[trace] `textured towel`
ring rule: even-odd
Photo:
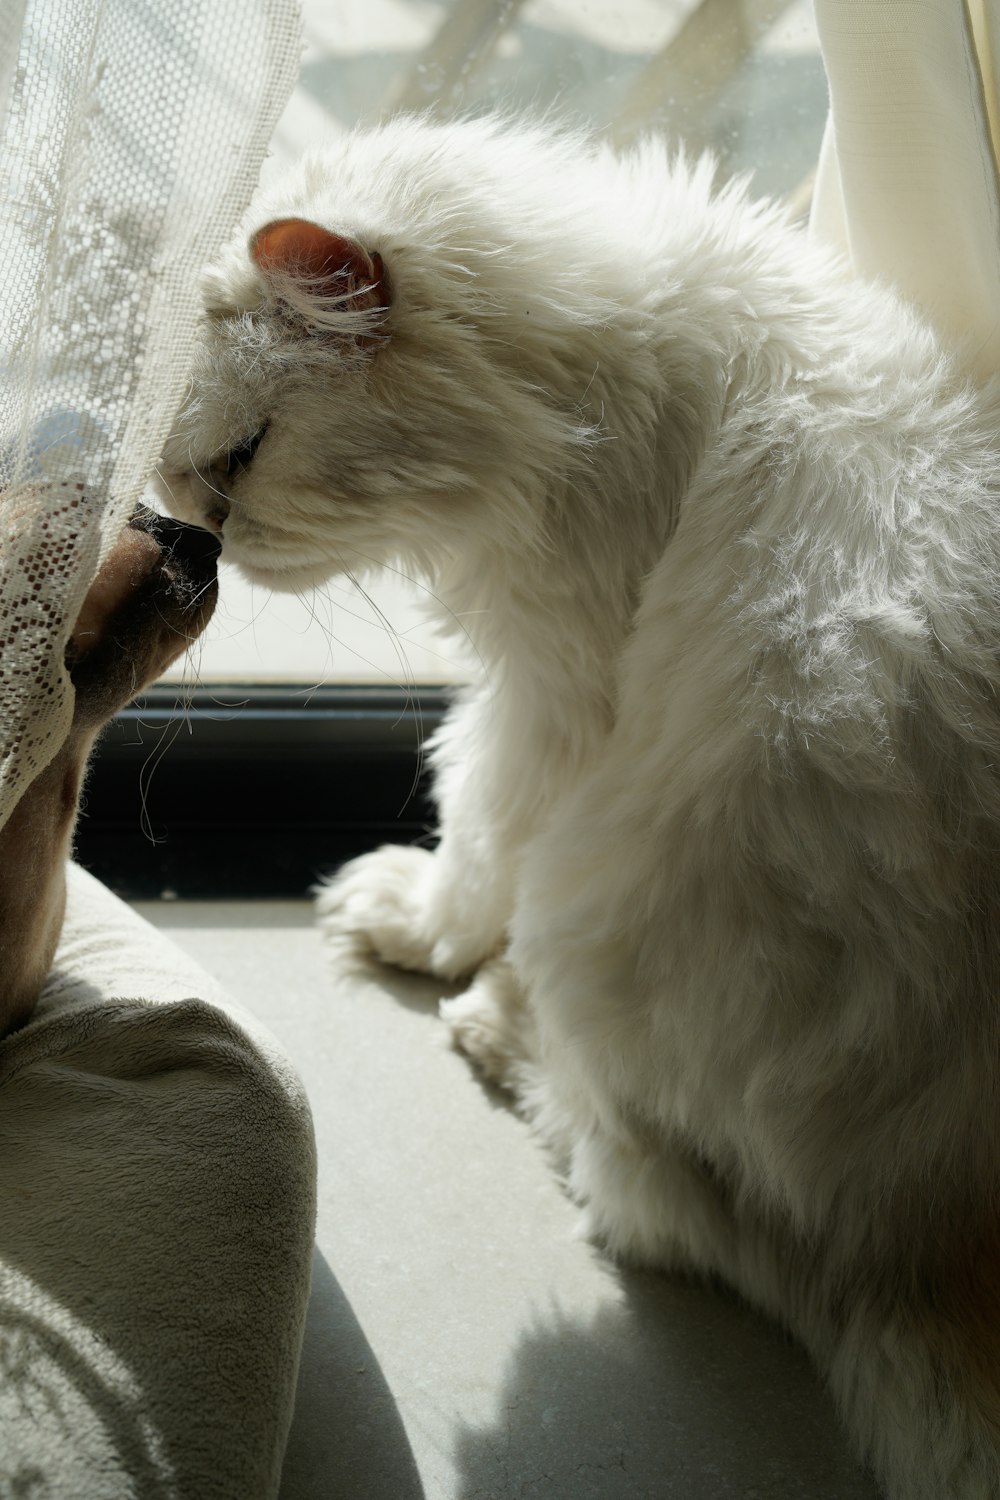
[[[30,1025],[0,1044],[0,1496],[51,1500],[255,1500],[277,1494],[307,1303],[314,1220],[315,1165],[310,1117],[300,1084],[274,1040],[228,1003],[207,976],[92,878],[73,867],[65,931],[52,976]]]

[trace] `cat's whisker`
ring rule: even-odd
[[[308,613],[310,619],[325,638],[327,646],[327,662],[332,664],[332,652],[331,647],[335,639],[333,630],[332,615],[332,606],[329,611],[329,618],[324,622],[318,614],[315,603],[318,598],[322,598],[329,606],[331,602],[323,588],[315,588],[308,593],[298,590],[294,590],[294,596]],[[314,692],[315,688],[309,691]]]
[[[342,570],[343,575],[353,586],[366,602],[385,631],[392,644],[409,691],[414,688],[414,677],[409,660],[398,633],[384,612],[363,586],[351,569],[345,566]]]
[[[401,670],[402,678],[397,680],[384,668],[378,668],[379,673],[405,693],[407,703],[414,702],[415,680],[410,663],[397,631],[341,558],[340,576],[347,580],[366,601],[391,642]],[[332,599],[327,589],[315,590],[325,598],[331,610],[344,611],[362,623],[369,624],[373,623],[370,615],[366,617],[358,612],[349,610],[337,600]],[[370,666],[375,666],[353,647],[348,647],[358,658]]]
[[[263,603],[257,607],[253,590],[250,597],[254,601],[250,618],[237,620],[233,615],[227,605],[223,603],[217,608],[216,617],[217,626],[224,621],[227,627],[224,639],[229,640],[236,640],[248,631],[254,631],[257,623],[271,596],[270,589]]]
[[[423,742],[423,716],[417,681],[401,638],[384,612],[363,586],[350,568],[341,560],[341,575],[349,581],[366,602],[392,643],[403,673],[403,681],[397,685],[406,693],[406,706],[412,707],[417,731],[417,750],[414,773],[408,793],[398,813],[403,812],[416,793],[424,768],[425,760]],[[364,618],[355,612],[347,611],[359,620]]]
[[[259,609],[253,607],[250,621],[248,622],[255,650],[259,653],[259,647],[257,639],[257,623],[273,596],[273,590],[268,589],[265,600]],[[255,586],[251,585],[251,600],[253,601],[255,593]]]
[[[173,501],[175,497],[173,489],[160,464],[154,464],[153,471],[163,488]]]
[[[149,809],[149,794],[153,777],[164,756],[173,744],[186,720],[179,717],[169,721],[161,728],[156,745],[146,758],[140,770],[138,779],[140,802],[140,829],[150,844],[154,845],[163,842],[163,837],[157,838],[154,832]]]
[[[204,487],[216,495],[227,504],[228,508],[231,504],[231,496],[220,489],[202,470],[194,458],[190,442],[187,450],[188,470],[195,475]]]
[[[473,637],[469,632],[463,622],[464,618],[470,618],[476,615],[484,615],[487,611],[464,611],[461,615],[448,605],[423,579],[400,568],[372,557],[353,547],[354,556],[381,570],[396,576],[431,599],[456,627],[467,643],[485,680],[489,684],[490,676],[488,665],[482,656]]]
[[[382,666],[368,658],[354,646],[331,631],[328,635],[329,641],[354,657],[372,670],[377,676],[382,678],[405,693],[409,694],[409,685],[399,681]],[[329,677],[324,677],[314,687],[307,690],[312,693],[319,687],[325,686],[329,681]]]
[[[397,631],[398,638],[402,641],[406,641],[419,648],[422,653],[439,661],[451,670],[455,669],[459,664],[455,662],[453,658],[440,651],[434,649],[421,640],[413,640],[414,632],[422,627],[418,624],[405,631]]]
[[[357,610],[353,610],[339,598],[333,598],[326,586],[318,586],[312,590],[312,598],[322,598],[328,606],[331,616],[334,610],[365,625],[371,625],[373,622],[370,614],[364,614]],[[325,632],[333,627],[321,621],[307,595],[296,591],[296,595],[310,614],[319,629]],[[399,631],[397,627],[387,625],[384,620],[374,622],[384,626],[398,642],[406,639],[407,633]],[[355,588],[355,579],[347,578]]]
[[[210,580],[203,585],[194,595],[192,601],[192,605],[196,605],[207,593],[211,591],[215,584],[214,580]]]
[[[209,490],[229,505],[231,501],[230,495],[223,491],[210,479],[206,478],[196,466],[193,466],[193,471],[205,486]]]

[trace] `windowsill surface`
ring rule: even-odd
[[[875,1488],[855,1469],[830,1404],[802,1356],[775,1329],[720,1293],[667,1277],[616,1270],[573,1234],[578,1217],[525,1124],[448,1049],[435,1009],[441,984],[374,968],[354,970],[324,949],[308,901],[195,902],[139,902],[136,909],[192,955],[277,1037],[302,1075],[313,1106],[319,1161],[318,1251],[299,1395],[280,1500],[653,1500],[875,1500]]]

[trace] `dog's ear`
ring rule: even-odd
[[[253,234],[248,245],[251,258],[279,296],[312,325],[333,332],[349,329],[344,315],[380,313],[388,309],[392,297],[382,257],[377,251],[368,251],[358,242],[305,219],[289,218],[271,221]],[[359,332],[357,325],[349,331]]]

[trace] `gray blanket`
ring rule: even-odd
[[[66,927],[53,974],[30,1025],[0,1042],[0,1495],[6,1500],[259,1500],[276,1494],[291,1411],[308,1293],[314,1218],[315,1161],[309,1112],[299,1082],[273,1039],[226,1000],[204,973],[91,877],[72,867]]]

